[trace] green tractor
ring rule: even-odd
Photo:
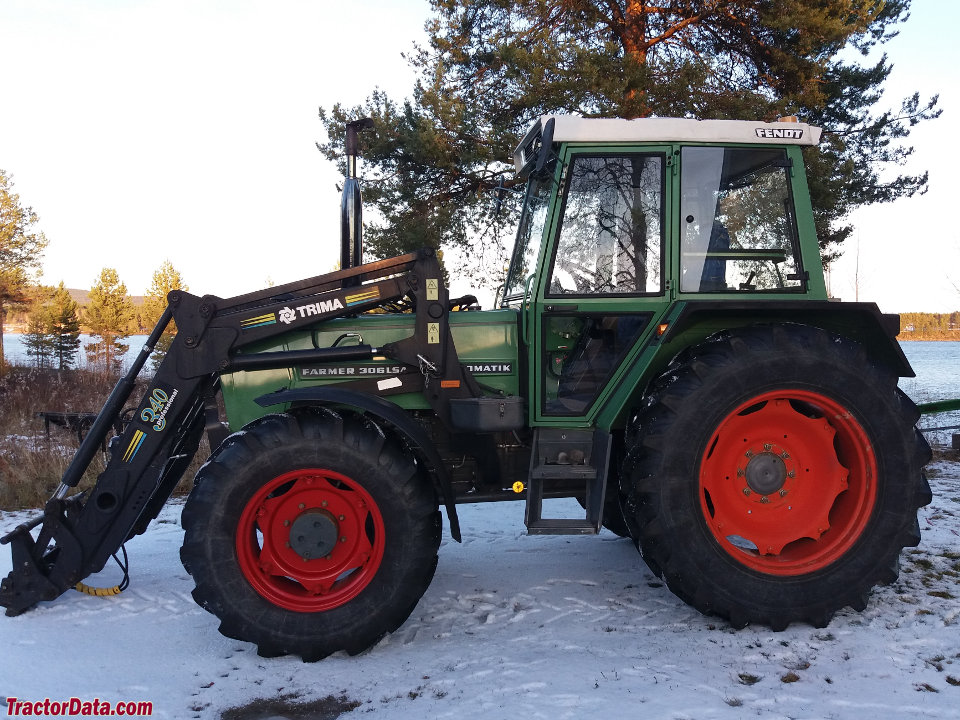
[[[522,500],[529,534],[596,534],[603,528],[634,540],[648,566],[682,600],[739,628],[753,622],[779,630],[796,621],[824,627],[841,607],[863,609],[874,585],[895,580],[901,548],[919,544],[917,509],[932,499],[923,471],[930,449],[915,428],[919,410],[897,387],[898,378],[914,375],[897,342],[898,320],[870,303],[839,303],[827,295],[800,150],[819,141],[820,129],[796,122],[589,119],[553,115],[534,123],[515,153],[516,172],[527,184],[512,263],[493,310],[480,311],[474,297],[451,298],[432,250],[362,265],[359,186],[355,176],[359,122],[348,125],[341,271],[229,299],[172,292],[167,310],[128,374],[120,381],[41,516],[1,539],[12,547],[13,569],[0,588],[0,602],[12,616],[55,597],[96,571],[155,518],[188,465],[205,431],[213,448],[184,507],[182,561],[196,583],[194,599],[221,620],[221,633],[257,644],[261,655],[295,654],[312,661],[338,651],[360,652],[404,623],[433,578],[442,531],[441,505],[453,540],[461,540],[457,504]],[[122,411],[151,348],[172,319],[178,334],[124,430],[110,440],[110,461],[89,492],[75,487]],[[583,515],[558,517],[549,500],[578,499]]]

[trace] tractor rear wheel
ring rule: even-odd
[[[343,649],[352,655],[367,648],[405,621],[433,578],[441,534],[439,509],[433,489],[401,447],[376,427],[358,418],[322,411],[267,416],[229,438],[199,473],[182,515],[185,536],[180,559],[197,584],[193,594],[199,604],[221,619],[220,630],[225,636],[256,643],[261,656],[295,654],[310,662]]]
[[[918,414],[912,402],[898,390],[896,376],[869,360],[858,343],[798,324],[747,328],[725,332],[683,353],[651,387],[645,407],[636,414],[629,434],[636,439],[626,462],[629,519],[637,525],[637,545],[651,569],[682,599],[703,612],[728,618],[735,627],[758,622],[779,630],[798,620],[822,627],[845,605],[863,610],[872,586],[897,579],[900,549],[920,542],[916,510],[930,501],[930,491],[921,467],[930,459],[929,447],[914,427]]]

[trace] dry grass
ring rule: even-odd
[[[948,461],[952,462],[956,462],[960,461],[960,451],[944,446],[932,446],[932,462]]]
[[[27,368],[12,367],[0,380],[0,509],[16,509],[42,506],[56,488],[79,443],[76,434],[52,426],[48,437],[45,432],[43,420],[36,415],[41,411],[80,412],[96,412],[105,400],[113,386],[115,379],[88,372],[76,370],[60,372]],[[102,467],[102,461],[99,467],[91,468],[93,477]],[[85,484],[91,481],[85,477]]]
[[[35,434],[43,429],[43,423],[35,414],[41,410],[67,412],[97,412],[116,383],[117,378],[83,370],[69,370],[63,371],[18,367],[8,367],[6,372],[0,379],[0,435],[24,435]]]
[[[79,444],[76,432],[50,425],[49,435],[45,432],[43,420],[36,414],[41,411],[74,412],[99,412],[116,383],[117,378],[83,370],[56,371],[31,368],[13,367],[0,379],[0,509],[7,510],[42,507],[57,487]],[[81,489],[92,486],[107,461],[104,453],[96,455],[80,485]],[[135,406],[147,382],[138,379],[138,386],[127,405]],[[197,457],[204,458],[210,453],[203,442]],[[191,482],[196,466],[185,472],[186,482]]]

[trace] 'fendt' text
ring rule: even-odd
[[[756,134],[758,138],[773,139],[793,139],[798,140],[802,138],[803,134],[803,130],[790,128],[756,128]]]

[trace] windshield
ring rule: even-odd
[[[542,241],[553,182],[552,176],[544,178],[531,178],[528,184],[514,251],[504,290],[504,299],[514,298],[522,295],[527,277],[536,271],[536,265]]]

